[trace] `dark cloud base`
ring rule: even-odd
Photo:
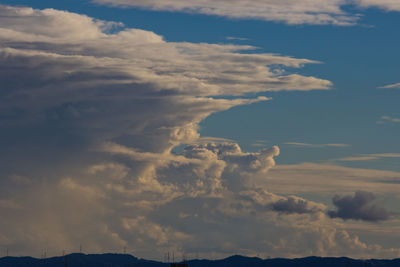
[[[361,220],[365,221],[374,222],[384,221],[390,219],[391,213],[383,207],[373,203],[376,197],[373,193],[364,191],[358,191],[352,196],[343,196],[335,195],[332,200],[337,209],[333,211],[329,211],[328,214],[331,218],[340,218],[346,220],[350,219],[357,220]]]

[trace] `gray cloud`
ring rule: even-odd
[[[96,3],[124,7],[136,7],[157,10],[175,11],[222,16],[233,18],[247,18],[283,22],[289,24],[317,24],[352,25],[356,23],[360,16],[359,14],[354,14],[348,13],[342,8],[348,5],[352,5],[361,8],[375,7],[391,11],[400,11],[400,5],[397,1],[389,0],[310,0],[291,1],[271,0],[253,0],[250,5],[247,1],[233,0],[188,0],[184,1],[174,0],[91,0]]]
[[[391,217],[391,213],[385,209],[385,208],[373,203],[376,197],[373,193],[369,192],[362,191],[358,191],[352,196],[343,196],[335,195],[332,201],[335,206],[336,206],[337,210],[328,212],[329,216],[333,218],[341,218],[345,220],[349,219],[360,220],[375,222],[387,220]]]
[[[324,205],[306,200],[298,197],[293,196],[289,196],[289,197],[285,199],[281,199],[271,204],[271,209],[278,212],[283,213],[288,213],[288,214],[292,213],[303,214],[310,213],[314,213],[323,211],[326,207]]]

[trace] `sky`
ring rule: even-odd
[[[214,259],[236,254],[262,257],[346,256],[358,258],[400,258],[400,144],[398,140],[400,125],[400,108],[399,48],[400,2],[392,0],[89,0],[50,1],[2,0],[0,7],[0,230],[0,257],[8,250],[10,255],[53,256],[79,251],[80,245],[84,253],[127,252],[143,258],[162,260],[168,251],[177,255]]]

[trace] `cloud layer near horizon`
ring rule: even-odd
[[[389,0],[288,0],[284,1],[280,0],[254,0],[250,1],[234,0],[187,0],[185,1],[175,0],[91,0],[96,3],[124,7],[136,7],[154,10],[175,11],[190,13],[195,13],[228,17],[233,18],[246,18],[282,22],[289,24],[313,24],[322,25],[326,24],[343,25],[351,25],[356,23],[361,15],[345,11],[345,6],[355,6],[359,8],[363,8],[376,7],[388,11],[400,11],[400,5],[397,1]]]
[[[316,255],[363,255],[373,252],[382,255],[399,255],[398,249],[390,250],[364,243],[324,215],[325,205],[299,197],[280,195],[270,191],[259,180],[266,181],[266,174],[275,164],[274,158],[281,152],[276,146],[253,153],[243,152],[236,143],[199,143],[198,123],[211,114],[237,106],[271,100],[267,97],[243,98],[245,94],[271,91],[329,89],[330,81],[286,72],[286,67],[297,68],[315,61],[270,54],[253,53],[252,47],[244,46],[166,42],[161,36],[149,31],[123,28],[116,32],[109,30],[123,25],[113,22],[100,21],[83,15],[51,9],[39,10],[22,7],[0,6],[0,77],[1,81],[0,151],[0,195],[1,229],[8,229],[0,235],[0,243],[19,253],[35,255],[37,249],[50,248],[49,254],[72,250],[81,244],[91,252],[115,251],[127,246],[140,256],[151,257],[169,250],[225,255],[233,253],[252,254],[261,251],[279,256]],[[189,144],[180,156],[170,150],[181,144]]]

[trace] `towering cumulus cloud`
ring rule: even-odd
[[[275,163],[273,158],[280,154],[278,146],[253,153],[244,152],[234,143],[199,143],[198,123],[211,114],[237,106],[270,100],[266,97],[242,98],[244,94],[270,91],[328,89],[332,83],[322,79],[284,72],[285,67],[298,68],[303,65],[317,62],[278,55],[253,53],[252,47],[244,46],[166,42],[162,37],[152,32],[125,28],[119,23],[96,20],[82,15],[50,9],[38,10],[22,7],[0,6],[0,123],[1,127],[0,138],[0,197],[1,227],[0,243],[19,254],[37,255],[45,248],[50,255],[74,251],[81,243],[85,252],[119,251],[125,245],[138,256],[155,258],[168,250],[219,254],[265,252],[288,256],[306,253],[302,248],[317,254],[340,253],[350,247],[362,254],[371,248],[345,232],[334,230],[323,213],[325,207],[299,198],[278,196],[257,185],[255,177],[262,178]],[[188,145],[180,155],[172,153],[171,149],[182,144]],[[306,248],[301,245],[305,237],[311,245]],[[327,227],[314,227],[325,221]],[[285,213],[277,213],[270,207],[275,202],[274,209]]]

